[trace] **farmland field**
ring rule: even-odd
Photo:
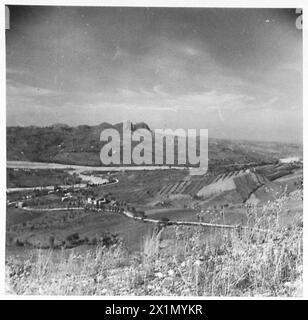
[[[184,250],[196,234],[200,236],[197,247],[202,243],[208,248],[217,246],[216,239],[222,237],[233,238],[235,234],[210,228],[186,227],[182,229],[166,226],[159,232],[156,223],[146,222],[147,219],[158,222],[196,222],[241,226],[246,226],[257,221],[263,221],[263,228],[267,225],[263,220],[265,213],[270,216],[279,211],[279,217],[275,223],[278,228],[301,228],[302,206],[302,198],[298,195],[302,179],[302,168],[288,166],[288,170],[281,170],[281,166],[265,166],[256,167],[257,170],[279,177],[271,181],[264,175],[242,170],[231,171],[230,167],[217,169],[217,173],[210,172],[204,176],[191,176],[188,170],[178,169],[134,170],[104,170],[88,169],[84,172],[80,167],[73,169],[68,173],[68,168],[46,169],[9,169],[8,186],[21,185],[21,180],[26,185],[46,185],[52,182],[56,185],[62,180],[89,176],[107,179],[117,183],[86,185],[68,184],[49,190],[20,190],[7,195],[8,200],[6,224],[6,258],[22,264],[33,259],[38,252],[47,252],[53,250],[52,264],[63,263],[76,255],[82,257],[90,254],[101,247],[122,247],[124,251],[120,253],[121,259],[117,257],[111,258],[122,268],[130,267],[132,263],[129,259],[138,259],[146,252],[145,256],[154,250],[159,250],[160,256],[167,260],[176,253],[179,260],[188,253]],[[214,189],[215,185],[224,186],[225,181],[233,181],[233,190]],[[91,204],[92,199],[107,199],[107,205],[102,207]],[[125,216],[121,211],[113,209],[112,202],[131,212],[131,216]],[[204,188],[216,191],[208,196],[198,196],[198,192]],[[133,220],[135,215],[145,219]],[[280,208],[279,199],[285,199],[283,203]],[[50,180],[46,179],[50,174]],[[158,233],[161,233],[158,241]]]
[[[61,196],[56,194],[41,195],[31,200],[27,200],[28,206],[35,205],[37,209],[30,211],[12,206],[7,208],[7,236],[13,246],[15,240],[28,244],[48,247],[48,242],[51,236],[58,243],[64,243],[67,236],[78,232],[80,239],[93,239],[103,232],[110,232],[116,234],[126,242],[134,250],[138,250],[143,237],[148,233],[152,226],[131,220],[118,214],[107,212],[99,212],[82,208],[81,203],[86,200],[87,194],[100,198],[107,197],[124,202],[135,210],[142,210],[146,216],[159,220],[163,218],[176,221],[198,221],[197,210],[203,210],[202,218],[204,222],[215,221],[220,223],[237,224],[246,223],[246,209],[243,205],[242,190],[249,190],[247,182],[251,184],[253,180],[237,177],[238,173],[228,172],[224,174],[213,175],[209,174],[203,177],[190,177],[187,170],[167,169],[169,170],[145,170],[109,171],[103,174],[117,180],[116,184],[92,186],[83,190],[72,190],[79,199],[77,204],[71,204],[71,208],[81,206],[80,210],[70,210],[67,203],[61,201]],[[68,174],[64,169],[23,169],[15,170],[11,167],[8,171],[8,185],[20,185],[20,181],[24,181],[24,185],[44,184],[72,178],[72,174]],[[289,192],[294,191],[298,182],[302,175],[301,169],[295,169],[293,173],[263,185],[268,180],[260,179],[261,186],[252,196],[258,198],[261,204],[274,199],[272,196],[273,192],[267,192],[268,188],[273,188],[282,194],[283,190],[287,187]],[[205,185],[216,184],[224,179],[236,179],[235,190],[225,192],[202,199],[194,199],[194,195]],[[10,194],[9,198],[15,201],[24,196],[27,192]],[[94,170],[90,172],[89,168],[84,174],[91,175],[101,175],[100,171]],[[223,208],[223,216],[221,206],[227,203],[230,204]],[[57,206],[59,210],[53,211]],[[46,179],[50,176],[50,180]]]
[[[44,169],[36,170],[12,168],[7,168],[7,188],[30,187],[36,187],[54,185],[61,185],[77,183],[81,182],[81,179],[75,178],[64,169]]]

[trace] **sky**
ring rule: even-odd
[[[156,8],[88,7],[54,7],[10,6],[10,29],[6,31],[6,58],[7,126],[24,126],[30,125],[45,126],[60,122],[75,126],[83,124],[94,125],[104,122],[116,123],[126,120],[146,122],[151,128],[209,129],[209,137],[220,138],[302,142],[302,30],[296,28],[295,22],[298,16],[293,9]]]

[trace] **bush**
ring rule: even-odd
[[[24,243],[20,240],[17,238],[15,241],[15,245],[19,247],[25,246],[24,245]]]
[[[78,233],[74,233],[66,237],[67,242],[71,245],[74,245],[78,243],[79,239],[79,235]]]
[[[163,225],[167,225],[170,220],[168,218],[164,217],[163,216],[160,220],[161,224]]]
[[[101,235],[99,239],[98,243],[103,246],[109,247],[113,245],[118,243],[119,241],[118,236],[116,234],[112,234],[108,232],[103,232],[105,233],[101,233]]]
[[[53,248],[54,250],[55,238],[54,236],[50,236],[49,239],[49,246],[52,250]]]

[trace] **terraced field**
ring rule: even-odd
[[[272,181],[290,174],[295,170],[297,170],[298,164],[285,164],[277,163],[275,164],[270,164],[254,167],[247,169],[233,170],[220,173],[208,173],[202,176],[188,176],[180,181],[175,182],[170,182],[162,187],[158,192],[158,196],[168,196],[176,194],[186,194],[192,196],[197,195],[200,190],[207,186],[214,184],[223,183],[227,180],[232,178],[236,184],[236,188],[238,188],[241,195],[244,200],[248,197],[251,191],[267,182],[268,180]],[[244,173],[253,172],[253,177],[248,181]]]
[[[181,180],[175,183],[169,183],[160,189],[158,193],[161,196],[167,196],[175,194],[187,194],[193,196],[197,194],[199,190],[206,186],[216,182],[221,181],[229,177],[235,176],[242,173],[244,171],[240,170],[241,171],[233,171],[226,173],[222,173],[217,175],[212,173],[208,173],[200,177],[198,176],[188,176]]]

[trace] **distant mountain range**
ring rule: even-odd
[[[124,124],[120,123],[114,125],[104,122],[95,126],[82,125],[74,127],[59,123],[46,127],[27,126],[29,127],[7,127],[7,160],[14,160],[65,163],[66,164],[91,165],[96,166],[101,165],[99,154],[103,144],[100,140],[100,135],[103,129],[113,128],[117,129],[120,134],[130,126],[132,132],[138,129],[145,129],[152,132],[148,125],[143,122],[134,124],[127,120]],[[210,164],[223,164],[225,165],[237,163],[262,162],[270,161],[284,157],[295,156],[302,156],[302,145],[287,143],[228,140],[209,138],[209,158]]]

